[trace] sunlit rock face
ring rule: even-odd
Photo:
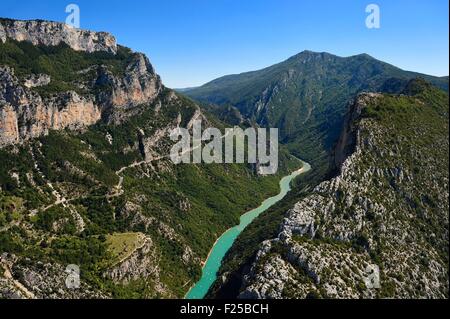
[[[64,43],[73,49],[79,51],[85,51],[90,53],[98,51],[104,51],[116,54],[117,50],[117,45],[115,37],[108,33],[104,32],[95,32],[77,29],[63,23],[37,20],[26,21],[12,20],[0,20],[0,39],[3,43],[8,38],[18,41],[27,41],[37,45],[55,46]]]
[[[159,78],[146,55],[130,51],[126,52],[127,61],[116,68],[102,64],[91,65],[88,69],[80,71],[79,79],[68,83],[74,89],[57,91],[56,93],[42,95],[48,86],[54,85],[56,80],[48,74],[17,74],[13,66],[0,65],[0,147],[43,135],[48,134],[49,130],[77,129],[94,124],[102,118],[114,123],[123,122],[127,117],[128,111],[135,106],[152,102],[164,88]],[[61,23],[42,21],[21,21],[0,19],[0,41],[4,43],[9,39],[16,41],[26,41],[36,45],[55,46],[64,43],[74,50],[90,53],[102,51],[115,55],[120,62],[121,55],[117,55],[118,48],[115,38],[107,33],[86,31],[73,28]]]
[[[43,99],[37,94],[21,86],[12,69],[3,66],[0,70],[0,146],[18,142],[45,134],[50,130],[57,130],[67,128],[78,128],[96,123],[101,117],[101,112],[99,106],[95,105],[93,100],[81,96],[75,92],[71,92],[62,93],[48,99]]]
[[[98,102],[106,108],[113,108],[111,113],[114,113],[117,118],[119,111],[124,108],[153,101],[161,91],[163,87],[160,78],[155,71],[147,57],[143,54],[139,53],[135,53],[133,58],[126,68],[123,76],[118,76],[103,66],[99,66],[98,75],[95,85],[112,88],[101,93],[98,97]]]

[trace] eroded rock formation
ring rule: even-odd
[[[77,129],[94,124],[102,118],[109,122],[120,123],[133,113],[129,111],[135,106],[152,102],[163,89],[162,83],[145,54],[128,51],[126,65],[120,70],[110,65],[92,65],[87,69],[79,72],[79,79],[68,83],[74,89],[69,91],[57,91],[56,93],[43,95],[36,88],[44,89],[54,81],[48,74],[30,74],[17,76],[14,69],[10,66],[0,65],[0,147],[11,144],[17,143],[46,134],[51,130],[58,130],[66,128]],[[37,45],[54,46],[64,42],[74,50],[88,52],[103,51],[115,54],[117,50],[117,45],[114,37],[106,33],[99,33],[75,29],[61,23],[42,21],[28,21],[0,20],[0,41],[5,42],[8,38],[17,41],[27,41]]]
[[[28,41],[35,45],[56,46],[62,43],[68,44],[73,50],[90,52],[103,51],[113,53],[117,53],[117,45],[115,37],[108,33],[104,32],[96,32],[77,29],[63,23],[38,20],[23,21],[19,20],[0,19],[0,41],[5,42],[8,38],[18,41]]]

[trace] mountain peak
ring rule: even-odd
[[[370,55],[366,53],[362,53],[350,56],[346,56],[346,57],[336,55],[326,52],[320,52],[308,50],[305,50],[291,57],[291,59],[299,59],[315,57],[324,57],[345,58],[359,58],[371,60],[376,60],[375,58]]]
[[[357,54],[353,56],[350,57],[356,57],[367,58],[374,59],[372,56],[366,53],[359,53],[361,54]]]
[[[310,50],[305,50],[301,51],[298,55],[309,55],[320,54],[319,52]]]
[[[305,50],[293,56],[298,58],[305,57],[312,57],[317,56],[315,57],[322,56],[333,56],[332,54],[325,52],[320,52],[308,50]]]

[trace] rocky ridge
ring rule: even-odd
[[[62,93],[57,96],[48,99],[44,99],[20,84],[12,69],[8,67],[0,67],[0,147],[6,145],[13,144],[48,133],[50,129],[57,130],[65,128],[77,129],[76,128],[96,123],[101,117],[101,112],[99,106],[94,104],[94,100],[83,97],[73,91]]]
[[[66,128],[77,129],[91,125],[103,118],[110,122],[118,123],[134,113],[129,111],[135,106],[153,101],[163,88],[161,81],[145,54],[129,52],[124,72],[114,71],[111,66],[101,64],[93,65],[86,69],[78,71],[79,76],[75,76],[76,80],[69,83],[75,89],[69,90],[60,90],[48,96],[41,93],[37,88],[45,89],[55,81],[49,74],[38,74],[16,75],[14,68],[4,65],[0,65],[0,147],[25,141],[29,139],[48,134],[49,130],[58,130]],[[0,38],[4,43],[7,39],[30,42],[35,45],[56,46],[64,43],[73,49],[88,52],[104,51],[114,55],[117,51],[117,46],[113,37],[105,33],[98,33],[74,29],[60,23],[40,21],[24,21],[2,20],[0,24]]]
[[[448,126],[448,99],[444,93],[434,89],[425,93],[416,97],[401,96],[395,97],[371,93],[360,94],[348,112],[346,124],[335,152],[335,163],[339,168],[339,175],[318,185],[309,196],[298,202],[288,211],[277,236],[262,243],[249,272],[245,277],[239,298],[374,298],[385,297],[408,298],[447,298],[448,292],[448,167],[445,161],[448,155],[448,132],[443,132],[442,127]],[[375,268],[380,269],[380,287],[373,287],[368,280],[370,272]],[[381,113],[385,105],[394,105],[401,110],[390,109],[389,120],[378,114],[369,116],[374,109]],[[438,150],[431,153],[427,142],[420,143],[420,139],[428,140],[431,135]],[[431,94],[441,98],[439,108],[428,100]],[[434,118],[429,122],[423,122],[431,113]],[[406,122],[400,120],[402,116],[410,116]],[[408,87],[416,86],[416,82],[412,81]],[[434,123],[440,128],[435,130]]]
[[[67,289],[66,285],[66,281],[68,274],[63,265],[55,263],[43,262],[34,263],[29,260],[22,260],[19,264],[16,256],[4,253],[0,257],[0,294],[3,298],[12,299],[103,299],[109,296],[105,294],[82,281],[80,287],[76,289]]]
[[[77,29],[68,25],[63,23],[39,20],[30,20],[24,21],[20,20],[0,19],[0,41],[4,42],[8,39],[12,39],[18,41],[26,41],[30,42],[34,45],[56,46],[62,43],[66,44],[76,51],[94,52],[101,51],[107,52],[115,54],[117,51],[117,45],[115,37],[108,33],[104,32],[96,32],[85,30]]]

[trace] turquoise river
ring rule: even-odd
[[[221,265],[222,260],[240,233],[258,216],[272,206],[285,197],[287,193],[291,190],[291,181],[296,177],[310,170],[312,168],[308,163],[304,162],[302,168],[281,179],[280,184],[280,193],[273,197],[267,199],[258,207],[244,214],[240,218],[240,224],[226,231],[216,242],[212,248],[204,266],[202,272],[202,277],[190,290],[186,295],[186,299],[202,299],[207,293],[212,284],[214,283],[217,277],[217,273]]]

